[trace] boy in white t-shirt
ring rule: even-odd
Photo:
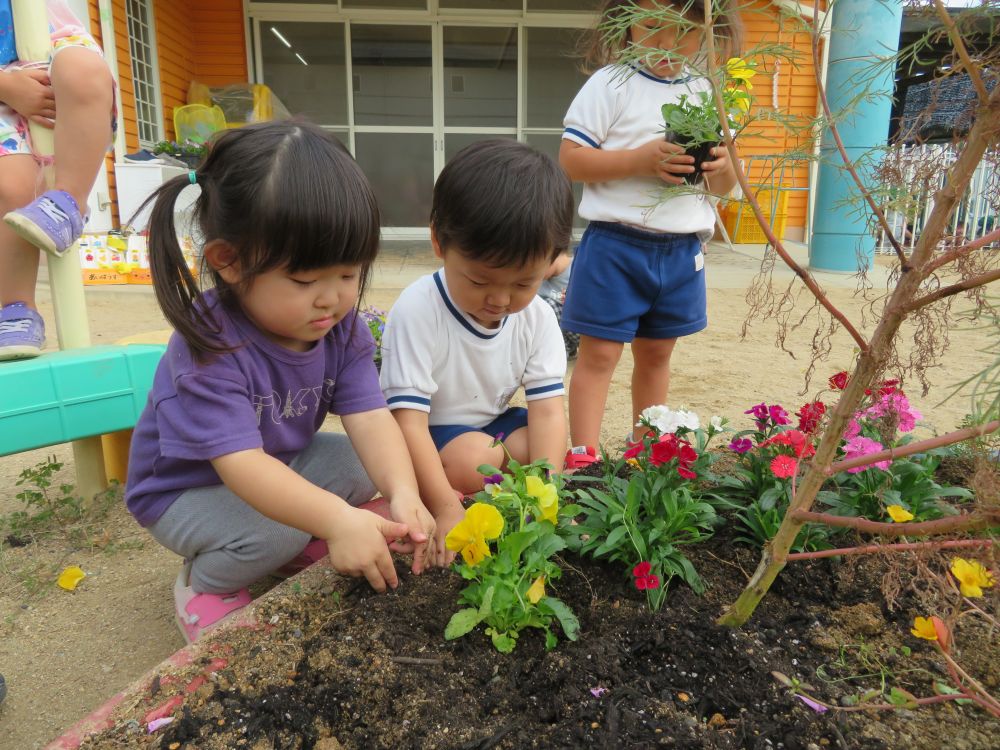
[[[484,485],[476,468],[484,463],[503,468],[507,452],[520,463],[543,459],[560,468],[565,449],[566,431],[563,401],[566,358],[562,335],[552,309],[536,294],[552,261],[569,247],[574,202],[568,177],[554,160],[517,141],[501,139],[476,142],[462,150],[448,163],[435,184],[431,216],[431,242],[444,267],[408,286],[390,311],[383,336],[381,384],[390,407],[404,433],[425,504],[436,518],[439,559],[450,560],[443,539],[465,513],[456,495],[476,492]],[[528,409],[508,407],[510,399],[523,386]]]

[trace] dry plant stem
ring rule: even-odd
[[[862,518],[841,516],[815,512],[795,507],[786,513],[786,520],[797,522],[799,526],[805,523],[820,523],[833,527],[854,529],[860,532],[888,536],[923,536],[983,529],[1000,523],[1000,510],[980,511],[929,521],[907,523],[879,522]],[[785,559],[791,559],[787,554]]]
[[[875,377],[881,371],[891,352],[894,340],[905,317],[908,303],[916,297],[922,280],[919,274],[902,274],[889,297],[882,317],[871,338],[870,347],[861,351],[854,371],[825,428],[815,455],[808,466],[802,482],[777,533],[763,551],[760,563],[746,588],[718,620],[719,624],[737,627],[745,623],[787,562],[789,551],[804,521],[798,511],[807,512],[811,508],[833,462],[845,429]],[[996,128],[989,116],[980,116],[970,131],[964,148],[950,171],[946,186],[935,195],[934,207],[909,260],[914,267],[923,267],[930,259],[945,233],[948,220],[955,209],[959,196],[964,193],[978,164],[997,137]],[[1000,86],[994,91],[994,99],[1000,102]]]
[[[872,554],[884,552],[900,552],[907,551],[986,547],[996,543],[991,539],[974,539],[972,540],[953,540],[930,542],[919,542],[883,545],[879,544],[789,554],[787,558],[788,562],[861,554]]]
[[[860,177],[846,150],[838,130],[835,126],[825,86],[818,75],[816,79],[818,96],[826,120],[830,125],[830,132],[842,160],[849,175],[878,222],[885,236],[889,240],[900,263],[901,272],[905,273],[911,270],[907,257],[890,226],[881,208],[876,202]],[[811,46],[815,70],[821,70],[822,65],[819,54],[818,33],[818,24],[819,2],[814,2],[813,11],[813,42]]]
[[[966,244],[944,253],[924,266],[921,270],[922,277],[926,278],[931,274],[940,268],[948,264],[964,257],[972,252],[988,245],[995,241],[1000,240],[1000,229],[996,229]]]
[[[773,228],[760,207],[747,176],[740,165],[739,155],[736,150],[733,134],[726,117],[721,117],[720,122],[723,132],[723,142],[729,155],[734,173],[742,190],[744,198],[749,204],[757,221],[770,244],[788,267],[798,276],[819,302],[844,328],[862,352],[868,349],[869,344],[843,312],[834,306],[811,275],[794,261],[775,234]],[[716,107],[719,112],[725,112],[725,105],[715,79],[717,68],[714,58],[715,52],[713,29],[712,0],[704,0],[706,51],[708,74]]]
[[[945,660],[950,675],[956,687],[962,690],[965,696],[982,707],[993,716],[1000,717],[1000,703],[990,695],[982,685],[964,670],[940,644],[936,643],[939,652]]]
[[[989,98],[989,93],[976,66],[971,59],[963,39],[942,0],[934,0],[935,9],[942,24],[947,30],[949,38],[959,56],[961,63],[961,67],[970,77],[980,101],[985,103]]]
[[[870,465],[887,460],[893,460],[929,450],[954,444],[969,439],[978,438],[996,431],[1000,428],[1000,420],[993,421],[901,446],[834,463],[827,469],[827,474],[830,475],[853,468]]]
[[[929,294],[909,302],[906,308],[906,312],[910,312],[930,304],[946,297],[983,286],[1000,279],[1000,269],[994,269],[993,271],[967,278],[960,282],[940,288]]]

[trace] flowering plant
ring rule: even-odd
[[[686,153],[695,157],[695,172],[687,177],[687,181],[694,183],[701,172],[699,165],[709,157],[708,149],[717,145],[722,139],[721,118],[712,91],[704,91],[693,94],[682,94],[677,101],[663,104],[661,108],[666,139],[686,148]],[[737,133],[746,126],[752,99],[750,92],[752,88],[751,79],[756,71],[756,64],[739,58],[731,58],[721,70],[723,80],[722,97],[724,108],[723,113],[732,132]]]
[[[459,596],[460,603],[468,606],[455,613],[446,627],[445,638],[449,640],[463,636],[483,622],[496,650],[507,654],[514,649],[521,631],[529,626],[544,630],[546,647],[552,649],[558,642],[551,623],[557,619],[567,639],[576,640],[579,629],[578,620],[568,606],[560,600],[547,594],[546,587],[561,576],[561,569],[551,558],[568,545],[557,529],[569,526],[579,507],[572,505],[560,505],[561,479],[549,477],[550,466],[541,462],[524,466],[513,460],[508,460],[508,475],[491,466],[478,467],[484,478],[484,490],[476,494],[476,502],[466,510],[465,518],[450,531],[446,538],[448,548],[462,555],[454,566],[468,583]]]
[[[837,492],[824,492],[818,497],[834,514],[898,522],[902,519],[920,521],[933,520],[956,512],[952,506],[941,501],[945,498],[970,499],[973,493],[958,487],[943,487],[934,480],[934,474],[946,450],[938,449],[893,461],[885,460],[849,469],[834,476]],[[888,447],[906,445],[922,414],[911,406],[898,379],[884,380],[875,388],[865,390],[865,398],[845,430],[840,451],[844,459],[853,459],[878,453]],[[831,387],[839,391],[848,385],[847,372],[840,372],[830,378]]]
[[[360,310],[361,317],[371,333],[375,343],[375,348],[374,359],[376,367],[380,369],[382,357],[382,340],[386,323],[386,319],[387,313],[379,308],[370,306]]]
[[[581,553],[624,564],[636,588],[645,592],[648,604],[654,612],[663,605],[670,579],[678,577],[700,594],[704,589],[700,576],[681,550],[682,546],[707,538],[718,521],[715,509],[698,495],[691,481],[704,475],[714,459],[707,449],[710,440],[725,430],[724,419],[713,417],[707,430],[702,429],[697,415],[684,409],[672,410],[665,406],[655,406],[643,411],[639,424],[649,429],[641,440],[631,444],[622,458],[636,470],[624,477],[619,475],[624,467],[622,462],[607,467],[603,489],[587,487],[577,490],[582,516],[568,531],[576,537],[575,545]]]

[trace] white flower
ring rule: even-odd
[[[664,405],[656,405],[642,411],[640,425],[647,424],[655,429],[661,434],[672,434],[682,427],[690,430],[697,430],[700,426],[700,420],[695,412],[687,411],[682,408],[675,411]]]
[[[723,429],[723,418],[718,415],[713,415],[710,420],[710,425],[713,431],[717,432],[721,432]]]

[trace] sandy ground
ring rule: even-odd
[[[0,547],[0,671],[6,678],[10,696],[0,708],[0,748],[21,749],[40,747],[185,644],[173,623],[171,591],[179,560],[150,539],[118,508],[108,522],[112,534],[131,548],[112,553],[98,549],[66,556],[57,548],[28,552]],[[761,401],[783,403],[791,413],[801,404],[812,329],[808,326],[789,335],[787,346],[798,354],[794,359],[776,349],[774,320],[756,322],[744,341],[738,335],[748,310],[745,299],[748,282],[759,267],[760,249],[743,246],[738,252],[714,247],[708,257],[710,326],[708,330],[682,341],[676,350],[670,405],[685,405],[703,416],[722,414],[740,428],[750,425],[742,411]],[[955,331],[949,356],[932,374],[933,390],[924,398],[914,383],[907,391],[928,420],[923,430],[945,431],[955,427],[970,408],[966,397],[939,404],[951,385],[984,366],[989,358],[979,351],[987,341],[983,330]],[[89,288],[87,295],[93,343],[110,343],[127,336],[166,327],[149,288]],[[437,266],[426,247],[387,251],[378,265],[368,303],[387,308],[406,284]],[[45,595],[27,602],[15,571],[27,554],[46,554],[53,571],[73,563],[81,566],[89,575],[74,593],[52,588]],[[608,448],[618,449],[630,424],[630,357],[627,350],[613,381],[602,436]],[[64,481],[73,481],[70,447],[56,446],[0,459],[0,514],[17,509],[15,482],[21,470],[53,454],[70,465],[63,471]],[[830,372],[849,367],[855,352],[851,340],[841,332],[833,338],[831,356],[819,368],[808,394],[819,395]],[[854,279],[823,273],[819,278],[833,300],[857,321],[862,305],[853,297]],[[46,286],[41,295],[43,314],[52,326],[52,307]],[[872,280],[885,287],[885,268],[877,268]]]

